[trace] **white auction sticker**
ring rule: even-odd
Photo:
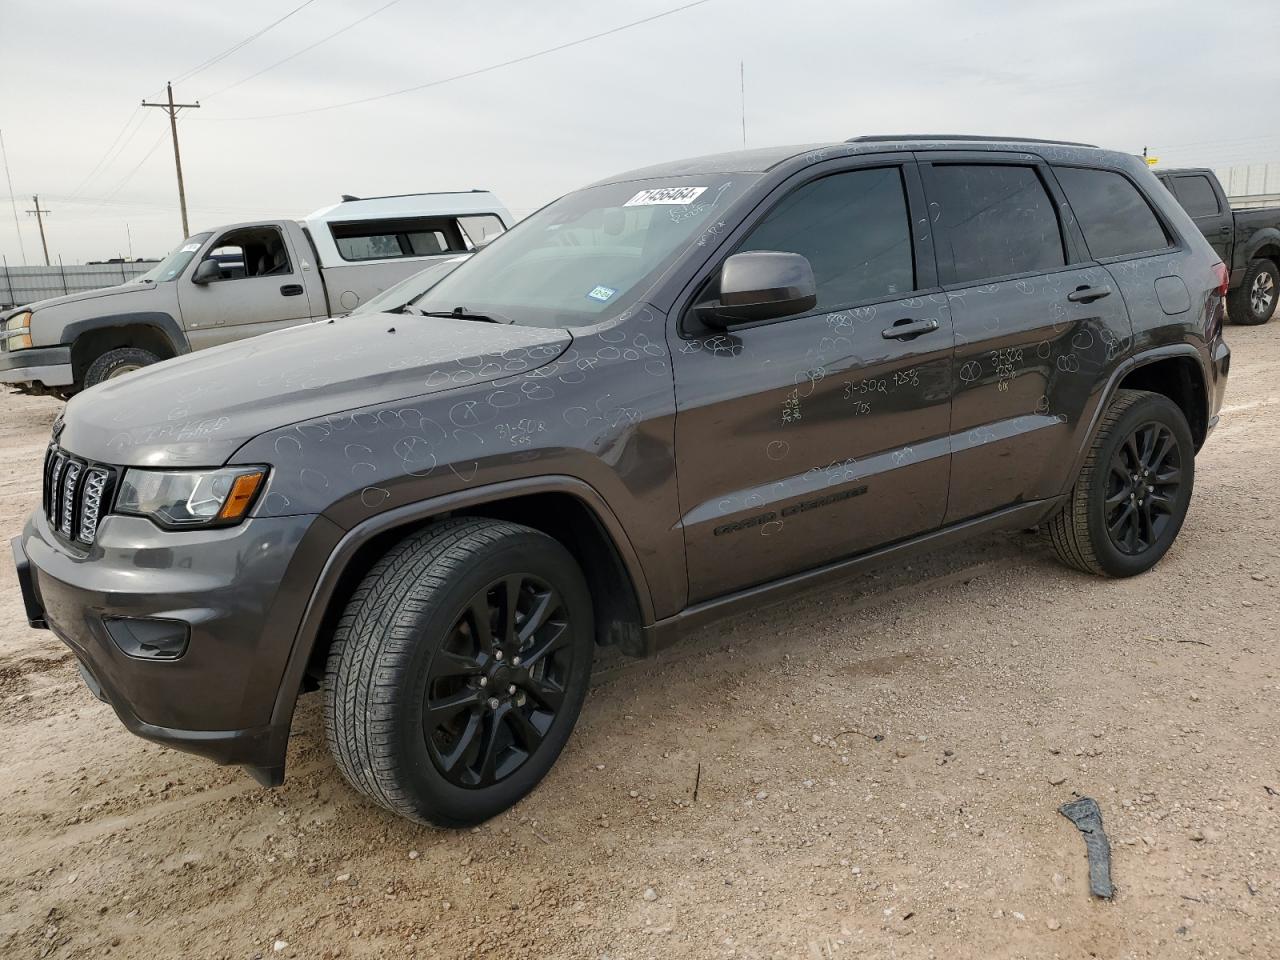
[[[690,204],[706,191],[707,187],[668,187],[649,189],[640,191],[623,205],[627,207],[649,205],[686,205]]]
[[[193,243],[188,243],[181,248],[181,252],[195,252],[199,250],[202,245],[198,241]]]

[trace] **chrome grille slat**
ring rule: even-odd
[[[114,471],[107,465],[95,464],[69,454],[55,444],[51,444],[46,454],[43,477],[42,503],[45,515],[52,529],[64,539],[90,545],[95,541],[101,514],[109,505],[109,494]]]

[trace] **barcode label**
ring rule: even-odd
[[[707,187],[669,187],[649,189],[640,191],[623,205],[627,207],[650,205],[686,205],[690,204],[706,191]]]

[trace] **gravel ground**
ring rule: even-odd
[[[700,632],[653,663],[602,662],[576,734],[548,781],[513,811],[471,832],[432,831],[393,818],[349,791],[326,756],[317,698],[305,697],[295,722],[287,785],[264,791],[242,774],[132,738],[82,686],[69,653],[48,633],[27,630],[12,570],[0,564],[0,811],[0,957],[356,957],[647,958],[1280,957],[1280,640],[1280,487],[1280,321],[1228,331],[1235,353],[1226,411],[1197,465],[1197,493],[1180,541],[1152,574],[1111,582],[1063,570],[1028,534],[997,537]],[[38,499],[38,465],[57,403],[6,396],[0,423],[0,526],[11,537]],[[1082,837],[1056,808],[1080,794],[1098,799],[1113,846],[1114,901],[1090,899]]]

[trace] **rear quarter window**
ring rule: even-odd
[[[1054,172],[1067,198],[1083,234],[1091,256],[1097,259],[1107,259],[1161,251],[1171,246],[1170,238],[1147,200],[1132,182],[1122,175],[1111,171],[1072,167],[1055,167]]]

